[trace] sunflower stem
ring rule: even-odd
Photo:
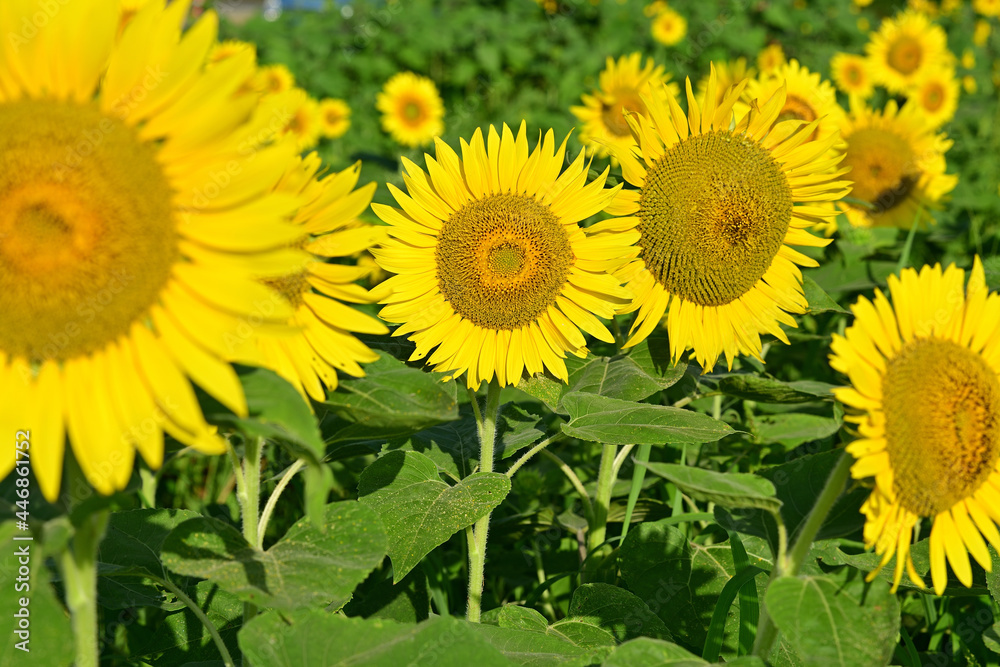
[[[298,459],[286,470],[271,494],[259,519],[257,532],[262,544],[268,523],[279,498],[291,480],[307,463],[305,459]]]
[[[110,512],[106,507],[92,512],[76,525],[71,544],[61,553],[60,562],[64,582],[66,603],[71,615],[75,643],[76,667],[96,667],[99,663],[97,590],[97,561],[98,547],[104,535],[109,520]]]
[[[792,547],[783,558],[780,553],[773,568],[768,587],[780,577],[797,575],[809,553],[812,544],[819,530],[842,491],[849,476],[852,458],[842,451],[841,456],[831,473],[813,508],[799,530]],[[777,641],[779,632],[770,617],[766,603],[762,609],[755,642],[752,654],[767,661]]]
[[[612,493],[612,489],[616,476],[615,460],[618,450],[617,445],[603,445],[599,467],[596,490],[593,505],[593,517],[589,527],[587,540],[588,554],[594,551],[605,542],[608,512]]]
[[[482,599],[484,585],[484,577],[485,559],[489,524],[492,512],[476,521],[472,530],[472,538],[469,542],[469,569],[467,619],[471,622],[480,623]],[[481,448],[480,455],[480,472],[493,472],[496,429],[501,388],[495,376],[488,385],[485,410],[480,413],[476,396],[470,392],[477,419],[477,424]]]
[[[229,454],[236,474],[237,492],[241,512],[243,536],[253,549],[262,549],[259,527],[260,466],[264,440],[261,438],[250,438],[245,441],[244,456],[241,462],[230,445]],[[243,606],[243,625],[247,623],[257,614],[257,606],[246,601]],[[248,664],[245,658],[243,664]]]

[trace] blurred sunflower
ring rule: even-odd
[[[941,265],[905,270],[887,280],[893,304],[876,288],[874,304],[862,296],[852,308],[856,319],[843,336],[834,333],[829,365],[849,377],[851,386],[834,390],[836,398],[855,412],[844,419],[856,424],[859,438],[845,448],[856,460],[850,472],[855,479],[875,478],[872,493],[861,509],[865,516],[864,539],[883,559],[867,579],[871,580],[895,555],[894,592],[905,568],[912,582],[924,588],[909,552],[920,518],[933,518],[930,536],[930,569],[934,591],[941,596],[947,584],[947,563],[964,586],[973,585],[969,554],[988,572],[992,561],[984,539],[1000,550],[1000,535],[995,524],[1000,515],[1000,295],[987,293],[982,262],[976,256],[967,289],[963,289],[965,272],[952,265],[942,272]]]
[[[947,47],[947,38],[943,29],[930,21],[926,15],[912,10],[906,10],[894,18],[883,20],[878,32],[871,36],[871,40],[866,46],[871,72],[876,83],[883,85],[892,93],[901,93],[919,83],[929,68],[951,64],[953,57]]]
[[[713,63],[717,78],[716,97],[714,101],[715,106],[721,104],[726,93],[730,87],[738,85],[743,80],[753,78],[756,74],[755,68],[747,66],[747,60],[744,56],[727,62]],[[705,76],[697,82],[697,98],[702,106],[706,106],[705,94],[708,88],[709,76]],[[749,102],[749,98],[743,96],[743,100]]]
[[[932,128],[938,128],[952,119],[958,106],[959,90],[959,83],[956,78],[953,70],[943,67],[938,67],[929,70],[917,85],[907,93],[907,99],[915,104],[922,110],[924,118]]]
[[[346,133],[351,123],[350,116],[352,111],[345,101],[328,97],[319,103],[319,114],[321,131],[324,137],[334,139],[341,137]]]
[[[547,370],[565,382],[568,378],[564,359],[567,352],[583,357],[588,353],[581,330],[609,343],[615,339],[598,318],[610,318],[631,296],[610,273],[636,254],[635,219],[604,221],[582,229],[578,223],[603,210],[621,188],[603,189],[608,171],[587,185],[588,164],[582,152],[562,174],[566,141],[557,147],[550,129],[529,154],[524,122],[516,137],[505,124],[501,135],[491,126],[486,142],[477,128],[470,143],[461,140],[462,159],[441,140],[435,140],[437,160],[427,156],[427,173],[403,157],[408,195],[389,185],[402,210],[373,203],[373,211],[388,224],[391,240],[372,252],[385,270],[397,274],[380,286],[392,292],[380,314],[386,321],[403,323],[392,335],[408,335],[417,347],[410,360],[427,359],[436,370],[467,374],[467,385],[473,388],[496,377],[500,385],[517,384],[525,370],[531,375]]]
[[[381,123],[384,131],[390,134],[394,140],[403,145],[413,147],[429,144],[434,138],[444,132],[443,118],[444,112],[443,104],[437,89],[432,80],[409,72],[400,72],[389,79],[377,97],[376,107],[382,114]]]
[[[874,86],[869,71],[867,58],[858,55],[843,53],[837,53],[830,60],[831,77],[838,89],[849,95],[855,95],[863,99],[868,99],[874,92]]]
[[[641,54],[637,52],[627,56],[622,56],[616,61],[608,56],[605,69],[599,75],[600,90],[581,97],[584,105],[571,107],[571,111],[583,124],[579,138],[587,147],[588,153],[603,157],[607,156],[611,145],[632,146],[634,141],[624,116],[625,111],[641,115],[649,115],[641,97],[663,89],[663,84],[669,81],[671,74],[665,74],[663,66],[654,66],[652,59],[647,60],[646,65],[641,67]],[[667,84],[676,95],[679,91],[676,83],[671,82]]]
[[[323,127],[320,112],[319,102],[310,97],[302,88],[294,88],[289,94],[290,104],[286,111],[288,115],[288,120],[283,130],[283,136],[289,136],[294,138],[298,151],[303,152],[313,147],[318,143]]]
[[[295,197],[304,202],[294,221],[305,235],[296,246],[306,252],[292,272],[279,272],[261,281],[282,294],[294,309],[286,324],[301,333],[293,336],[259,337],[258,344],[266,365],[290,382],[302,394],[318,401],[326,399],[324,386],[333,391],[338,385],[337,370],[357,377],[365,375],[359,363],[376,361],[378,356],[356,338],[352,333],[383,334],[389,331],[381,322],[342,303],[371,303],[367,290],[354,283],[368,273],[368,269],[344,264],[325,263],[324,258],[347,257],[369,248],[385,238],[384,228],[360,222],[357,218],[369,205],[376,187],[374,182],[355,190],[360,172],[360,163],[341,172],[317,178],[322,162],[314,152],[291,167],[275,190]]]
[[[766,74],[785,65],[787,61],[784,51],[780,43],[773,43],[761,50],[757,57],[757,68],[762,74]]]
[[[256,46],[248,42],[236,40],[226,40],[215,45],[210,52],[207,59],[207,64],[216,64],[246,51],[250,52],[253,56],[256,61]]]
[[[164,431],[183,443],[210,455],[225,452],[226,444],[204,420],[191,380],[239,415],[247,414],[242,388],[228,361],[260,362],[252,337],[238,336],[251,317],[261,331],[282,327],[292,310],[280,296],[259,282],[258,268],[302,235],[289,221],[301,202],[294,195],[274,195],[273,188],[295,157],[289,142],[272,143],[258,95],[240,87],[254,68],[251,52],[242,52],[208,70],[202,68],[217,36],[217,18],[211,11],[182,34],[190,2],[152,2],[137,12],[119,37],[119,3],[83,0],[64,5],[33,38],[0,55],[0,150],[5,166],[0,173],[0,364],[0,426],[8,432],[32,424],[32,467],[44,496],[53,501],[59,493],[66,434],[86,478],[100,494],[124,488],[130,479],[136,449],[152,468],[162,464]],[[35,3],[2,4],[0,31],[9,36],[31,17]],[[0,476],[14,466],[13,447],[0,452]],[[247,146],[255,146],[253,168],[245,168]],[[86,40],[78,39],[81,24],[88,26]]]
[[[805,229],[834,214],[816,203],[834,201],[846,193],[849,182],[835,180],[845,170],[833,171],[841,157],[823,158],[837,139],[836,133],[821,140],[812,138],[820,122],[787,121],[799,130],[791,134],[782,124],[771,130],[786,102],[785,88],[732,125],[734,105],[743,93],[744,82],[728,90],[720,106],[715,104],[717,76],[713,66],[703,104],[699,104],[687,80],[688,114],[684,114],[671,95],[666,103],[650,100],[651,119],[630,116],[629,122],[639,146],[637,153],[623,151],[618,154],[625,179],[639,190],[623,190],[607,212],[638,220],[640,255],[616,273],[635,297],[624,312],[639,311],[625,346],[632,347],[647,337],[660,323],[665,313],[672,357],[676,362],[688,347],[706,372],[724,352],[729,366],[739,352],[760,358],[760,333],[770,333],[787,344],[788,340],[778,323],[797,326],[788,313],[803,313],[806,306],[798,266],[817,266],[815,261],[788,247],[792,245],[825,246],[830,241],[812,236]]]
[[[257,89],[264,94],[277,94],[292,90],[295,86],[295,78],[291,71],[285,66],[281,64],[276,64],[259,67],[256,73],[254,82]]]
[[[687,23],[686,19],[670,7],[663,7],[653,18],[651,24],[651,34],[655,40],[667,46],[674,46],[683,40],[687,33]]]
[[[850,197],[869,203],[868,207],[841,202],[837,205],[845,212],[851,224],[858,227],[887,226],[910,228],[921,210],[921,219],[933,222],[928,210],[955,186],[958,176],[945,174],[945,153],[953,143],[942,134],[937,134],[917,106],[910,102],[901,109],[890,99],[883,111],[874,111],[856,99],[849,116],[845,116],[841,130],[842,136],[847,145],[843,164],[852,168],[848,177],[854,182]]]
[[[746,98],[759,101],[768,100],[784,86],[785,90],[785,102],[779,110],[775,124],[788,120],[799,120],[809,123],[818,119],[818,124],[809,139],[824,141],[838,132],[844,113],[836,99],[836,91],[828,81],[822,80],[818,73],[812,73],[793,59],[769,73],[762,74],[757,78],[748,80],[746,88]],[[738,101],[733,107],[737,115],[744,115],[750,111],[750,105]],[[787,124],[773,131],[790,134],[798,130],[795,125]]]
[[[1000,0],[973,0],[972,5],[975,12],[983,16],[992,17],[996,17],[1000,16]]]
[[[988,20],[980,19],[976,21],[973,34],[973,41],[976,46],[983,46],[987,41],[992,31],[992,27]]]

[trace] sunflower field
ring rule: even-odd
[[[48,667],[608,666],[1000,666],[1000,0],[491,0],[0,0],[0,442],[0,665]]]

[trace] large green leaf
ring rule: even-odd
[[[748,374],[733,374],[720,379],[718,388],[726,394],[753,401],[775,403],[793,403],[810,402],[832,397],[831,389],[836,385],[807,380],[794,382],[784,382],[774,379]]]
[[[782,577],[772,582],[767,591],[765,604],[774,622],[803,665],[819,667],[871,667],[888,664],[898,641],[900,614],[899,603],[885,582],[877,581],[867,586],[859,576],[845,585],[828,577],[801,575],[797,577]]]
[[[603,667],[704,667],[710,664],[696,655],[677,645],[666,641],[643,637],[628,642],[616,648],[603,663]],[[749,656],[727,661],[726,664],[735,667],[765,667],[765,663],[758,658]]]
[[[676,639],[690,650],[702,651],[719,593],[736,572],[729,543],[723,543],[706,546],[688,542],[680,531],[668,519],[654,523],[644,523],[631,528],[619,551],[621,573],[631,591],[644,601],[651,610],[658,615]],[[723,653],[726,658],[735,654],[739,631],[738,605],[732,605],[726,619]],[[770,571],[769,557],[757,549],[766,547],[762,544],[754,545],[746,541],[749,564]],[[765,577],[756,577],[759,598],[763,596]]]
[[[562,403],[570,416],[570,421],[561,425],[563,432],[573,437],[605,444],[698,444],[716,441],[735,432],[729,425],[700,413],[673,407],[644,404],[585,393],[573,392],[563,397]]]
[[[504,625],[501,616],[501,625],[473,624],[476,631],[514,664],[530,667],[547,667],[551,665],[561,665],[565,667],[582,667],[599,663],[603,657],[609,653],[615,642],[610,634],[594,626],[585,627],[571,623],[558,623],[541,631],[531,626]]]
[[[674,364],[671,358],[668,335],[664,329],[657,329],[628,352],[628,358],[635,362],[644,373],[655,380],[659,384],[661,389],[670,387],[677,383],[688,370],[688,364],[684,363]]]
[[[619,643],[642,636],[668,640],[672,638],[670,633],[659,617],[655,615],[644,601],[632,593],[622,588],[604,583],[583,584],[574,591],[567,616],[576,620],[585,621],[609,631]]]
[[[642,400],[661,390],[674,384],[684,373],[686,366],[672,367],[669,372],[663,374],[646,372],[632,356],[619,355],[614,357],[590,357],[581,360],[575,357],[567,357],[568,383],[562,392],[563,396],[571,392],[592,393],[632,401]]]
[[[449,617],[436,617],[418,624],[403,624],[383,619],[348,618],[316,610],[301,610],[284,616],[271,612],[254,618],[239,634],[239,643],[244,655],[251,664],[269,667],[337,667],[355,665],[369,667],[399,667],[403,665],[430,665],[434,667],[508,667],[512,664],[467,622]]]
[[[302,519],[293,525],[282,539],[265,552],[252,548],[235,528],[219,520],[201,517],[181,523],[168,535],[162,546],[162,562],[169,569],[180,574],[207,579],[244,600],[262,606],[288,610],[302,608],[325,606],[333,602],[344,602],[386,554],[386,536],[376,513],[361,503],[348,501],[329,504],[326,509],[326,532],[318,531],[308,519]]]
[[[291,384],[272,371],[261,368],[240,369],[239,377],[247,400],[248,417],[240,418],[225,410],[212,410],[217,404],[210,401],[205,416],[213,423],[234,429],[248,437],[258,437],[277,442],[290,450],[295,457],[306,458],[310,463],[319,464],[322,460],[325,448],[314,416],[309,406]]]
[[[724,473],[677,464],[648,462],[643,464],[651,471],[669,480],[694,499],[711,502],[726,508],[754,508],[761,509],[774,513],[780,509],[781,503],[775,496],[775,488],[770,481],[754,474],[740,473]]]
[[[840,429],[841,423],[839,419],[803,413],[788,413],[757,417],[755,428],[760,442],[781,442],[790,448],[809,441],[825,438],[834,434]]]
[[[131,576],[151,575],[161,578],[165,576],[160,560],[160,550],[165,539],[174,528],[185,521],[201,517],[198,513],[187,510],[157,509],[142,509],[111,513],[106,533],[99,546],[98,560],[101,565],[101,574],[108,576]]]
[[[399,581],[430,551],[498,506],[510,490],[510,479],[501,473],[475,473],[452,487],[440,480],[437,468],[432,460],[418,452],[397,452],[386,454],[367,467],[359,479],[359,500],[373,509],[380,517],[389,537],[388,550],[394,569],[394,581]]]
[[[48,667],[59,667],[71,665],[74,656],[71,625],[69,615],[58,601],[50,583],[42,543],[34,540],[15,540],[14,537],[27,537],[26,533],[17,529],[14,522],[0,523],[0,546],[3,556],[4,589],[0,602],[0,665],[44,665]],[[27,577],[18,573],[21,565],[29,568]]]
[[[459,417],[455,382],[441,382],[441,376],[408,366],[384,352],[379,352],[379,360],[365,367],[366,377],[343,380],[337,390],[329,394],[325,403],[338,419],[324,427],[324,433],[328,433],[327,441],[333,443],[373,439],[384,439],[412,434],[434,425],[452,421]]]

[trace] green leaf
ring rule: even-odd
[[[346,601],[354,589],[386,555],[386,536],[375,512],[357,501],[328,504],[326,514],[327,532],[318,531],[306,517],[296,522],[281,540],[265,552],[252,548],[235,528],[219,520],[201,517],[181,523],[167,536],[162,548],[162,561],[167,568],[180,574],[207,579],[244,600],[262,606],[289,610],[307,607],[318,607]]]
[[[471,624],[477,633],[510,660],[510,664],[516,664],[528,667],[548,667],[552,665],[564,665],[568,667],[584,667],[600,663],[603,657],[609,653],[614,642],[610,635],[606,633],[606,640],[610,640],[610,645],[582,646],[569,640],[571,635],[574,640],[582,639],[578,628],[565,627],[566,634],[548,627],[544,633],[535,630],[482,624]]]
[[[602,667],[701,667],[711,664],[678,645],[657,639],[642,637],[628,642],[616,648],[603,663]],[[726,665],[733,667],[766,667],[765,663],[758,658],[748,656],[726,661]]]
[[[548,620],[539,612],[530,608],[508,604],[500,608],[497,617],[497,623],[499,627],[546,633],[548,629]]]
[[[758,416],[755,425],[758,437],[761,442],[779,442],[791,447],[795,447],[803,443],[828,437],[835,434],[840,428],[842,422],[838,419],[809,414],[797,413],[775,414],[777,415]]]
[[[498,506],[510,490],[510,479],[501,473],[475,473],[451,487],[439,479],[437,468],[430,458],[415,452],[390,452],[369,465],[361,474],[358,487],[360,501],[373,509],[380,517],[389,537],[388,550],[394,569],[394,581],[399,581],[430,551]]]
[[[182,604],[181,608],[167,615],[160,624],[149,630],[147,634],[129,633],[131,650],[130,658],[135,661],[147,656],[153,656],[158,664],[190,664],[200,661],[220,660],[219,652],[211,636],[199,618],[188,608]],[[207,581],[201,581],[186,591],[218,630],[231,654],[235,655],[237,647],[236,634],[242,624],[243,603],[238,597],[223,590],[217,584]]]
[[[811,381],[784,382],[777,380],[748,374],[734,374],[722,378],[719,382],[719,390],[729,395],[748,400],[769,403],[792,403],[809,402],[832,397],[832,388],[837,386],[821,382]]]
[[[430,610],[430,599],[426,575],[422,569],[415,569],[397,584],[393,584],[387,573],[376,571],[354,591],[351,599],[344,607],[344,613],[349,616],[376,617],[406,623],[415,623],[428,619]]]
[[[671,375],[665,381],[662,376],[649,374],[630,356],[619,355],[615,357],[591,357],[582,360],[575,357],[567,357],[568,383],[561,393],[580,392],[597,394],[632,401],[642,400],[669,386],[682,376],[686,366],[679,366],[680,373]]]
[[[724,473],[677,464],[648,462],[643,464],[653,472],[669,480],[694,499],[711,502],[726,508],[756,508],[776,513],[780,510],[781,502],[775,496],[775,488],[770,481],[754,474],[740,473]]]
[[[239,633],[239,643],[244,655],[251,664],[272,667],[328,667],[354,665],[369,667],[399,667],[403,665],[432,665],[436,667],[510,667],[510,662],[469,623],[449,617],[436,617],[418,624],[403,624],[383,619],[348,618],[316,610],[301,610],[284,616],[271,612],[256,617]]]
[[[665,330],[657,329],[645,339],[630,350],[627,356],[647,375],[655,380],[662,390],[674,385],[684,376],[688,369],[688,364],[684,363],[674,364],[671,358],[669,343]]]
[[[866,586],[859,576],[845,585],[826,577],[801,575],[797,577],[782,577],[772,582],[767,591],[765,603],[774,622],[803,665],[821,667],[866,667],[888,664],[898,641],[900,614],[899,603],[885,582],[876,581]]]
[[[622,588],[604,583],[583,584],[574,591],[568,612],[570,618],[587,622],[609,631],[619,643],[641,636],[646,636],[670,640],[672,636],[659,617],[655,615],[644,601],[632,593]]]
[[[803,291],[808,303],[807,313],[833,312],[847,314],[851,313],[841,307],[809,276],[803,276]]]
[[[342,380],[336,392],[331,392],[325,403],[339,420],[329,427],[330,435],[327,441],[332,443],[372,439],[385,439],[411,434],[441,423],[453,421],[459,418],[455,382],[440,382],[440,376],[412,368],[383,352],[379,352],[379,360],[365,367],[366,377]]]
[[[508,403],[501,406],[497,427],[497,458],[502,459],[509,458],[519,451],[536,443],[546,435],[543,424],[540,428],[542,416],[512,403]]]
[[[561,425],[562,431],[573,437],[605,444],[697,444],[716,441],[735,432],[728,424],[713,419],[703,414],[678,408],[638,403],[589,394],[573,392],[563,397],[563,406],[570,414],[570,422]]]
[[[564,412],[558,408],[562,397],[564,386],[561,382],[556,381],[545,375],[540,374],[520,381],[516,388],[531,397],[539,400],[554,412]]]
[[[16,528],[13,521],[0,524],[0,546],[3,556],[4,591],[0,598],[0,629],[3,639],[0,643],[0,664],[8,665],[34,664],[49,667],[61,667],[71,665],[74,657],[72,638],[73,634],[69,616],[57,599],[49,580],[42,543],[37,541],[17,540],[12,538],[28,536]],[[29,570],[27,577],[20,575],[17,568],[25,564]],[[30,626],[25,630],[20,626],[23,619]],[[19,644],[30,652],[25,652],[18,648]]]
[[[206,409],[206,418],[213,423],[233,429],[250,438],[258,437],[277,442],[289,449],[295,458],[304,458],[316,466],[322,461],[325,449],[315,418],[309,406],[291,384],[272,371],[261,368],[240,369],[239,377],[247,400],[248,417],[240,418],[223,409],[212,412],[212,402]]]
[[[621,573],[628,586],[665,624],[675,638],[690,650],[701,650],[707,637],[707,631],[720,593],[736,571],[728,542],[706,546],[688,542],[681,531],[670,524],[668,519],[659,522],[639,524],[630,530],[619,551]],[[733,606],[727,615],[723,654],[726,658],[735,654],[739,632],[738,608]],[[746,542],[750,564],[769,571],[771,567],[767,557],[759,552],[759,548],[767,549],[763,544],[753,545]],[[763,596],[765,584],[761,576],[755,580],[759,597]]]
[[[197,512],[186,510],[156,509],[142,509],[111,513],[106,533],[99,546],[98,557],[103,576],[126,576],[149,575],[164,578],[163,566],[160,561],[160,550],[165,539],[176,526],[188,520],[201,517]]]

